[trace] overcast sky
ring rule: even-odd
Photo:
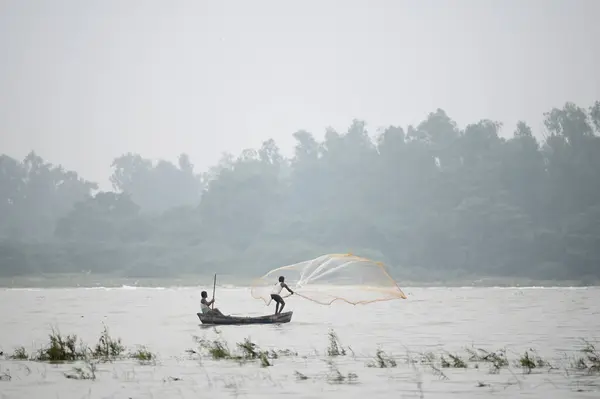
[[[287,155],[295,145],[291,133],[305,128],[321,139],[327,125],[343,131],[355,117],[366,121],[370,132],[389,124],[416,124],[438,107],[446,110],[461,126],[485,117],[505,122],[504,134],[511,134],[517,120],[524,119],[540,132],[543,112],[570,100],[587,107],[600,98],[599,60],[600,0],[480,0],[298,1],[270,0],[209,1],[107,0],[0,0],[0,152],[22,159],[32,148],[48,161],[61,164],[106,187],[112,159],[131,150],[147,157],[175,160],[179,152],[189,153],[199,172],[216,163],[224,150],[237,154],[244,148],[255,147],[272,136]]]

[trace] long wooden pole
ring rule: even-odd
[[[213,294],[212,298],[213,302],[212,301],[211,308],[215,309],[214,308],[215,291],[216,289],[216,275],[217,277],[216,272],[214,276],[213,290]]]

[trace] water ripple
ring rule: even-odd
[[[347,398],[434,397],[445,398],[512,397],[524,395],[534,398],[598,397],[598,378],[575,378],[559,375],[534,374],[527,376],[505,372],[494,375],[485,370],[443,369],[447,379],[442,379],[431,370],[414,368],[404,363],[393,369],[372,369],[364,366],[380,347],[394,356],[431,351],[460,351],[472,346],[495,350],[505,347],[514,359],[532,346],[543,356],[562,361],[581,347],[581,338],[598,340],[600,291],[596,288],[505,287],[485,288],[409,288],[410,299],[355,307],[341,303],[325,307],[291,296],[285,308],[295,311],[292,323],[279,326],[241,326],[219,327],[222,337],[232,345],[248,337],[264,348],[287,348],[300,352],[300,357],[274,360],[275,366],[264,369],[251,365],[241,367],[234,362],[200,361],[186,358],[186,349],[195,347],[193,336],[214,336],[214,329],[201,326],[197,318],[201,289],[186,288],[97,287],[72,289],[0,289],[0,350],[8,353],[21,344],[31,351],[45,341],[51,326],[58,326],[63,333],[74,333],[90,344],[96,343],[104,323],[129,346],[146,345],[160,356],[157,366],[140,366],[131,361],[99,365],[98,383],[67,380],[63,374],[70,366],[57,366],[28,362],[0,361],[0,373],[8,368],[14,376],[11,381],[0,381],[1,398],[196,398],[200,396],[262,398],[278,397],[299,398]],[[261,301],[252,299],[247,288],[228,287],[217,290],[217,307],[226,313],[258,315],[274,311]],[[327,334],[330,328],[336,331],[343,345],[351,347],[354,355],[335,360],[341,374],[357,373],[357,384],[329,384],[326,377],[330,371],[323,357],[328,341]],[[307,381],[296,381],[295,370],[310,377]]]

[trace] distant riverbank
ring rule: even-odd
[[[9,277],[0,278],[0,288],[81,288],[104,287],[110,288],[127,286],[136,287],[212,287],[214,275],[192,275],[164,278],[153,278],[149,277],[139,278],[105,274],[80,274],[55,274]],[[480,287],[571,287],[600,286],[600,281],[594,280],[581,281],[577,280],[541,280],[501,277],[479,277],[472,278],[429,280],[412,281],[398,278],[397,282],[400,287],[464,287],[469,286]],[[245,276],[217,275],[217,286],[251,286],[254,278]]]

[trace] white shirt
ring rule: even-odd
[[[202,313],[207,313],[210,309],[210,307],[206,305],[207,304],[201,302],[201,309]]]
[[[283,288],[282,284],[283,283],[279,282],[278,283],[277,282],[273,288],[271,293],[274,294],[279,295],[281,292]]]

